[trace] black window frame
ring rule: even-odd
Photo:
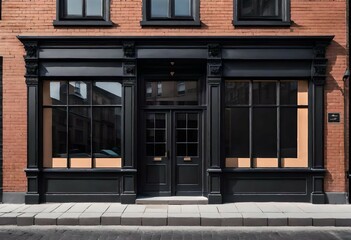
[[[152,17],[151,14],[151,0],[143,0],[143,9],[142,11],[143,15],[142,20],[140,23],[141,26],[197,26],[201,26],[200,17],[200,0],[192,0],[192,3],[191,16],[187,17],[188,16],[174,16],[174,2],[177,0],[169,0],[171,4],[170,3],[169,10],[169,17]]]
[[[279,10],[279,16],[275,17],[267,16],[269,17],[260,16],[254,17],[242,17],[241,14],[241,2],[246,0],[234,0],[234,10],[233,25],[236,26],[275,26],[288,27],[291,25],[290,6],[290,0],[279,0],[277,1],[282,1],[280,2],[278,12]]]
[[[281,150],[281,120],[282,116],[281,113],[281,109],[309,109],[309,102],[307,105],[303,104],[298,105],[298,101],[296,104],[283,104],[280,102],[281,98],[280,94],[281,90],[281,83],[288,82],[294,82],[305,81],[303,80],[264,80],[253,79],[247,80],[243,79],[237,80],[230,79],[226,79],[224,83],[224,91],[226,90],[226,86],[227,82],[234,82],[238,83],[245,82],[249,83],[249,98],[247,104],[227,104],[226,99],[226,93],[222,94],[224,95],[223,103],[224,113],[226,112],[225,110],[229,108],[243,108],[248,109],[249,113],[249,148],[248,157],[245,157],[250,159],[250,168],[258,168],[254,166],[254,158],[266,158],[264,157],[254,156],[253,151],[253,143],[254,139],[253,132],[253,109],[258,108],[265,108],[276,109],[276,125],[277,153],[276,157],[278,161],[278,168],[282,168],[282,158],[283,158]],[[275,104],[258,104],[253,102],[253,83],[263,83],[265,82],[276,82],[276,100]],[[244,156],[236,156],[228,155],[226,150],[227,142],[227,137],[224,133],[224,144],[225,148],[224,153],[225,158],[238,157],[242,157]],[[224,115],[224,117],[224,127],[226,120]],[[309,160],[307,164],[310,164]]]
[[[95,26],[108,27],[113,26],[113,24],[110,20],[110,0],[102,0],[102,16],[84,16],[85,14],[85,4],[86,0],[83,0],[83,4],[82,8],[83,10],[83,14],[80,18],[80,16],[66,16],[65,14],[66,10],[65,5],[66,0],[56,0],[56,20],[54,20],[53,25],[56,26]]]

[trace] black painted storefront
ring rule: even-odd
[[[326,48],[333,38],[332,36],[264,37],[42,37],[18,36],[25,48],[26,80],[28,92],[28,163],[26,171],[28,182],[28,190],[26,196],[26,203],[75,201],[120,201],[124,203],[134,203],[137,196],[144,195],[206,195],[211,203],[239,201],[300,201],[318,203],[325,203],[323,182],[325,173],[323,152],[324,106],[324,85],[327,74]],[[294,80],[309,80],[308,131],[308,168],[225,168],[224,157],[223,91],[225,79]],[[53,169],[43,168],[42,110],[42,89],[41,80],[84,79],[90,80],[113,79],[121,80],[123,96],[122,106],[122,169]],[[142,99],[143,82],[148,79],[163,79],[166,75],[168,79],[194,79],[198,81],[201,97],[197,105],[153,106],[144,105]],[[145,118],[156,113],[163,115],[165,128],[169,129],[166,155],[168,161],[162,168],[168,175],[162,178],[164,183],[163,187],[145,184],[147,162],[143,139]],[[178,114],[197,118],[197,125],[189,130],[197,131],[199,137],[196,146],[199,152],[197,162],[191,166],[177,159],[173,150],[176,143],[173,136]],[[151,172],[161,171],[160,165],[154,164]],[[183,167],[182,176],[173,169]],[[192,184],[182,184],[179,178],[192,182]]]

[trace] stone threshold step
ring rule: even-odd
[[[136,200],[136,204],[149,205],[149,204],[166,205],[193,205],[204,204],[208,204],[208,198],[201,196],[172,196],[168,197],[138,197]]]

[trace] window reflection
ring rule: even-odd
[[[150,81],[146,82],[145,91],[146,99],[146,103],[149,105],[198,105],[198,86],[197,81]]]

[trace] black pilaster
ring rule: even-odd
[[[25,198],[25,202],[28,204],[35,204],[40,202],[39,191],[40,188],[39,183],[39,170],[40,166],[39,161],[39,135],[38,137],[39,129],[39,111],[38,107],[39,95],[39,79],[38,56],[38,43],[34,41],[30,42],[26,42],[24,46],[26,51],[26,55],[24,57],[25,61],[26,73],[25,75],[27,87],[27,109],[28,107],[27,124],[28,128],[27,133],[27,167],[26,171],[27,177],[27,192]]]
[[[135,47],[133,42],[127,42],[123,44],[124,55],[123,66],[123,126],[123,164],[122,169],[135,170],[135,171],[123,176],[122,182],[121,203],[128,204],[135,203],[136,195],[136,157],[135,152],[136,148],[136,135],[136,118],[137,120],[136,111],[136,80],[137,82],[136,73],[136,68]]]
[[[211,204],[215,204],[222,203],[221,184],[221,120],[221,89],[222,71],[221,50],[221,46],[218,44],[209,44],[208,47],[207,72],[207,85],[208,97],[207,101],[208,111],[207,122],[208,150],[207,154],[208,158],[208,167],[207,171],[209,179],[208,180],[208,202]]]
[[[314,54],[315,56],[312,65],[312,82],[311,80],[312,88],[312,122],[313,126],[312,143],[312,169],[324,169],[324,87],[326,79],[327,73],[327,60],[325,57],[326,48],[327,44],[317,44],[314,49]],[[313,176],[313,186],[311,198],[311,203],[325,203],[324,182],[324,175],[319,176]]]

